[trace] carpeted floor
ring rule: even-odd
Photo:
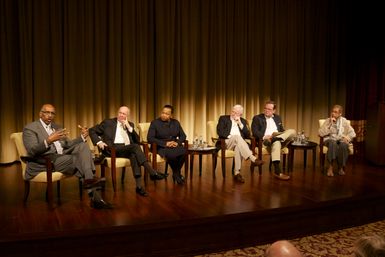
[[[359,237],[377,234],[385,236],[385,220],[368,224],[361,226],[340,230],[328,233],[326,233],[289,240],[291,242],[302,252],[304,257],[352,257],[354,243]],[[209,257],[232,256],[263,256],[266,249],[269,245],[262,245],[222,252],[203,255],[199,257]]]

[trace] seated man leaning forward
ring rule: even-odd
[[[126,106],[121,106],[118,111],[116,118],[106,119],[99,124],[89,129],[92,142],[100,148],[105,156],[110,156],[110,153],[106,146],[115,147],[116,151],[116,156],[130,159],[130,161],[136,185],[136,193],[141,196],[149,196],[142,185],[141,178],[141,171],[140,166],[143,166],[149,172],[151,180],[160,180],[165,178],[164,174],[156,171],[152,168],[149,162],[146,158],[139,144],[140,141],[139,136],[134,129],[134,125],[132,122],[128,121],[130,117],[130,109]]]
[[[230,115],[224,115],[220,116],[217,126],[217,133],[219,137],[225,139],[226,148],[235,152],[234,181],[241,183],[245,182],[240,172],[242,159],[250,159],[253,165],[261,166],[264,162],[256,158],[253,154],[245,140],[245,138],[250,138],[250,132],[245,119],[241,117],[243,113],[243,107],[240,105],[234,105]],[[217,145],[219,145],[221,141],[217,141]]]
[[[96,189],[99,188],[101,180],[94,176],[95,166],[89,146],[85,142],[88,135],[88,129],[80,126],[82,135],[75,139],[71,140],[67,137],[68,132],[59,125],[54,122],[55,114],[55,107],[50,104],[44,104],[39,112],[40,119],[25,126],[23,133],[23,142],[29,156],[36,158],[36,162],[31,161],[27,163],[26,174],[26,179],[31,179],[47,167],[41,161],[45,156],[52,160],[55,171],[70,175],[74,175],[82,179],[84,188],[88,190],[88,194],[91,200],[91,207],[98,209],[108,209],[113,207],[110,204],[104,201]]]
[[[274,166],[274,176],[279,179],[284,180],[290,179],[291,177],[281,172],[280,162],[281,154],[281,149],[285,146],[290,143],[291,139],[295,136],[296,132],[294,129],[289,129],[285,130],[282,123],[280,116],[275,114],[276,108],[276,104],[272,101],[266,101],[264,108],[264,113],[253,116],[252,127],[253,136],[257,138],[258,140],[263,139],[263,147],[266,147],[271,154],[271,158]]]

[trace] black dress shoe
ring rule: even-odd
[[[241,174],[239,173],[233,176],[234,180],[235,181],[239,183],[245,183],[245,181]]]
[[[91,207],[97,209],[111,209],[114,207],[111,204],[106,202],[102,199],[103,200],[91,200]]]
[[[104,154],[100,154],[100,155],[94,157],[94,162],[97,164],[102,164],[105,158],[105,155]]]
[[[271,141],[271,145],[272,144],[277,141],[280,141],[282,144],[284,141],[284,139],[279,137],[273,137]]]
[[[148,195],[148,194],[144,189],[143,187],[137,187],[136,189],[136,193],[140,195],[141,196],[147,197]]]
[[[166,178],[165,174],[158,172],[154,173],[156,174],[152,174],[150,175],[150,179],[154,181],[157,180],[161,180]]]
[[[173,174],[173,179],[174,183],[176,182],[177,184],[182,185],[185,183],[184,177],[180,174]]]

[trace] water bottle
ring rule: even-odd
[[[199,147],[202,148],[203,148],[203,137],[201,136],[199,136]]]
[[[195,136],[193,143],[193,148],[196,149],[198,148],[199,144],[198,136]]]
[[[302,130],[301,135],[301,144],[304,144],[302,145],[306,144],[306,141],[305,134],[304,130]]]

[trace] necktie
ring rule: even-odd
[[[55,147],[58,154],[62,154],[63,152],[63,148],[60,143],[59,141],[54,141],[56,142],[52,142],[54,143],[54,147]],[[51,135],[54,131],[50,125],[49,124],[46,128],[48,135]]]
[[[127,132],[124,128],[123,124],[121,122],[120,124],[121,130],[120,128],[121,135],[124,141],[125,146],[126,145],[129,145],[130,144],[130,140],[128,136]]]

